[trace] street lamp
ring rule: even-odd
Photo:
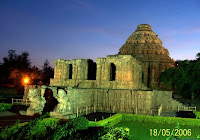
[[[28,77],[25,77],[23,81],[26,86],[29,82],[30,81]]]
[[[27,106],[27,96],[29,88],[28,85],[30,81],[29,77],[24,77],[22,80],[24,87],[24,94],[23,99],[26,103]]]

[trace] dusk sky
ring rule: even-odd
[[[195,59],[196,54],[200,51],[200,0],[0,0],[0,62],[3,62],[3,57],[7,57],[9,49],[16,50],[16,54],[20,54],[24,51],[30,52],[31,64],[41,68],[45,60],[48,59],[52,67],[54,67],[53,62],[57,59],[91,59],[96,60],[97,57],[105,57],[108,55],[112,55],[117,54],[120,48],[125,42],[128,37],[134,32],[139,24],[150,24],[153,30],[163,42],[163,46],[168,49],[171,57],[176,60],[191,59]]]

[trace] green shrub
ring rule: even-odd
[[[8,138],[8,137],[13,135],[18,132],[19,129],[24,126],[28,124],[27,122],[22,123],[18,123],[21,121],[17,120],[19,121],[16,121],[16,123],[10,126],[6,127],[3,129],[2,130],[0,134],[0,139],[4,139]]]
[[[4,103],[0,103],[0,112],[3,112],[8,110],[14,105],[12,104]]]
[[[129,121],[146,122],[152,123],[163,124],[172,124],[176,125],[178,122],[182,125],[189,126],[199,127],[200,125],[200,119],[194,119],[186,118],[170,117],[155,116],[139,115],[127,114],[123,114],[123,121]]]
[[[56,128],[58,124],[59,120],[60,119],[52,118],[44,118],[48,116],[48,114],[46,114],[38,118],[37,118],[28,122],[22,123],[16,122],[13,126],[7,127],[1,131],[0,135],[2,139],[6,139],[10,137],[12,139],[37,139],[46,135],[48,130],[51,129],[51,130]]]
[[[49,135],[48,133],[49,139],[56,140],[60,140],[60,139],[68,136],[69,132],[68,123],[64,124],[66,125],[62,125],[58,126],[55,130],[54,128],[55,132],[52,134],[49,133]]]
[[[53,129],[57,127],[59,120],[60,119],[52,118],[47,118],[40,120],[39,118],[34,125],[28,127],[30,128],[28,135],[31,136],[35,136],[36,138],[45,136],[47,132],[47,128]]]
[[[76,118],[74,118],[71,123],[73,128],[73,129],[77,130],[81,130],[86,129],[89,127],[89,123],[88,119],[82,116]]]
[[[70,122],[68,122],[64,125],[59,126],[55,129],[54,129],[55,131],[53,135],[49,134],[51,135],[49,138],[49,139],[60,140],[60,139],[72,136],[73,138],[72,134],[76,134],[74,133],[78,130],[81,130],[88,129],[89,125],[89,121],[84,117],[80,116],[81,117],[75,118]]]
[[[46,118],[44,117],[48,117],[49,113],[44,115],[21,125],[17,121],[15,125],[5,128],[0,134],[1,135],[0,139],[20,139],[35,139],[46,138],[58,140],[62,138],[65,138],[73,134],[77,131],[75,130],[80,130],[87,129],[89,125],[89,121],[84,117],[79,117],[74,119],[70,122],[68,122],[64,125],[58,125],[59,119],[53,118]]]
[[[119,139],[124,140],[129,140],[130,138],[129,132],[129,128],[116,127],[116,128],[111,129],[109,132],[101,137],[100,136],[100,140],[121,140]]]
[[[102,127],[98,132],[98,137],[100,137],[106,134],[112,129],[114,128],[112,127]]]
[[[200,120],[200,112],[199,111],[195,111],[193,112],[198,120],[199,118]]]
[[[90,120],[89,125],[95,127],[96,125],[96,127],[100,126],[111,127],[119,123],[122,119],[123,115],[121,114],[116,114],[112,116],[103,120],[102,120],[95,122],[91,121]]]

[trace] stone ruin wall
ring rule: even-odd
[[[70,60],[61,60],[59,59],[55,61],[55,66],[54,79],[50,79],[50,86],[52,86],[69,87],[67,86],[82,88],[98,88],[119,89],[148,89],[142,82],[142,70],[141,63],[134,58],[130,55],[110,55],[105,58],[97,58],[96,61],[96,76],[95,80],[89,80],[87,76],[91,73],[88,73],[88,64],[89,59],[77,59],[69,61]],[[116,67],[116,73],[115,80],[110,80],[111,76],[111,64],[114,64]],[[73,78],[69,79],[69,69],[70,63],[73,67],[72,72],[72,77]]]
[[[47,88],[52,90],[54,98],[55,97],[56,97],[58,93],[58,89],[63,89],[65,90],[67,94],[67,98],[68,98],[71,105],[71,107],[74,113],[76,113],[76,109],[88,106],[95,106],[96,110],[96,111],[103,112],[110,112],[131,113],[135,112],[137,107],[137,113],[142,114],[144,114],[143,110],[148,111],[145,113],[151,113],[149,112],[153,109],[157,109],[159,105],[163,104],[163,107],[167,107],[166,106],[175,108],[178,106],[183,106],[182,104],[172,99],[172,92],[170,91],[155,91],[157,90],[149,91],[132,90],[124,89],[97,89],[75,88],[70,87],[66,88],[61,88],[49,86],[45,88]]]
[[[167,107],[176,109],[178,105],[180,107],[184,106],[182,103],[178,102],[172,98],[172,92],[170,91],[156,91],[158,90],[148,91],[133,90],[123,89],[89,89],[73,88],[69,88],[67,92],[69,95],[74,109],[88,106],[95,105],[97,111],[102,112],[112,112],[129,113],[133,113],[136,109],[137,107],[137,113],[142,114],[146,114],[142,111],[146,110],[147,112],[145,113],[150,113],[151,110],[157,110],[158,106],[162,104],[163,108]]]

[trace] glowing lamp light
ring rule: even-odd
[[[24,79],[24,84],[28,84],[29,82],[29,78],[27,77],[25,78]]]

